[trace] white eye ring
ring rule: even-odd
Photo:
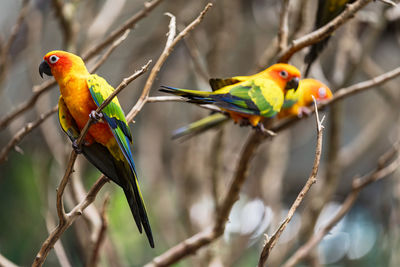
[[[55,55],[51,55],[49,58],[49,62],[52,64],[56,63],[59,59],[60,58]]]
[[[279,72],[279,74],[282,78],[287,79],[288,77],[288,72],[284,70],[283,70]]]
[[[326,97],[327,93],[326,94],[326,89],[324,87],[320,87],[318,90],[319,97],[322,98]]]

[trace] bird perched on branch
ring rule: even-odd
[[[51,51],[45,55],[39,67],[39,73],[43,78],[43,73],[54,77],[59,86],[61,94],[59,101],[59,120],[62,128],[72,141],[77,152],[82,152],[87,159],[98,169],[123,189],[136,224],[140,232],[144,229],[151,247],[155,246],[144,202],[140,190],[136,171],[130,147],[132,136],[123,111],[116,96],[98,115],[95,111],[115,89],[104,79],[94,74],[90,74],[81,58],[73,54],[63,51]],[[81,131],[88,121],[90,116],[95,117],[98,121],[90,126],[80,151],[75,143]]]
[[[324,26],[340,14],[345,9],[347,4],[354,2],[354,0],[318,0],[318,7],[317,11],[314,29],[317,29]],[[307,77],[312,64],[323,50],[327,44],[331,36],[329,36],[318,42],[312,45],[309,51],[306,55],[304,61],[307,65],[306,71],[304,76]]]
[[[304,114],[308,115],[310,111],[307,107],[313,104],[313,95],[317,102],[330,99],[332,98],[332,92],[326,85],[319,81],[314,79],[301,79],[297,91],[293,93],[289,90],[290,93],[285,95],[286,108],[283,106],[281,110],[278,114],[278,118],[282,119],[289,116],[301,116]],[[222,113],[217,112],[203,118],[187,125],[179,128],[173,132],[172,138],[174,139],[182,137],[190,137],[201,133],[207,130],[220,125],[229,120],[228,116]]]
[[[333,95],[330,89],[326,85],[319,81],[314,79],[308,78],[309,79],[304,79],[300,81],[299,87],[296,93],[298,96],[298,101],[291,107],[286,109],[282,109],[280,113],[278,114],[278,118],[282,118],[290,116],[295,116],[302,117],[304,114],[309,115],[310,111],[308,107],[313,104],[313,96],[317,103],[322,101],[331,99]]]
[[[184,97],[189,102],[201,105],[206,104],[212,104],[228,114],[237,123],[244,125],[250,125],[264,132],[267,131],[264,127],[262,123],[263,118],[267,118],[275,116],[281,109],[284,102],[284,96],[287,91],[291,89],[296,90],[300,79],[300,71],[295,67],[291,65],[282,63],[273,65],[261,72],[250,76],[240,76],[224,79],[211,79],[210,84],[213,91],[211,92],[184,89],[180,89],[164,86],[159,90],[165,92]]]

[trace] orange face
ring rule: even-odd
[[[299,104],[303,106],[307,106],[311,105],[313,101],[312,96],[314,96],[317,101],[321,101],[331,99],[332,97],[332,93],[331,91],[326,85],[319,81],[314,79],[303,79],[305,80],[301,80],[300,85],[301,89],[303,90],[301,99],[299,99]]]
[[[83,61],[81,58],[73,54],[63,51],[56,50],[50,52],[45,55],[43,60],[39,67],[39,72],[42,77],[43,72],[44,73],[50,76],[54,76],[56,80],[61,78],[68,74],[72,71],[77,71],[77,73],[87,73],[87,71]]]
[[[297,89],[301,76],[300,71],[295,67],[291,65],[282,63],[278,63],[271,66],[266,70],[271,76],[281,87],[281,88],[285,88],[286,90],[293,89]]]

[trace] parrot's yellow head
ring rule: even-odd
[[[77,73],[84,74],[88,73],[88,72],[83,61],[80,57],[68,52],[59,50],[55,50],[48,53],[44,56],[44,60],[41,63],[39,67],[39,73],[42,78],[44,73],[50,76],[54,76],[57,81],[67,76],[74,72]]]
[[[310,105],[313,101],[312,96],[314,96],[317,101],[321,101],[331,99],[332,97],[332,93],[331,91],[326,85],[319,81],[314,79],[304,79],[300,81],[300,90],[302,90],[302,95],[300,101],[304,104],[302,105],[306,106]]]
[[[296,90],[298,87],[301,76],[301,74],[299,70],[295,67],[291,65],[283,63],[279,63],[271,66],[264,71],[274,79],[282,89],[288,90],[292,89]]]

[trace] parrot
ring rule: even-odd
[[[332,92],[328,86],[317,80],[310,78],[300,80],[299,88],[296,93],[298,96],[298,101],[291,107],[286,109],[282,109],[278,116],[279,119],[290,116],[295,116],[302,117],[304,113],[309,116],[310,110],[307,108],[313,104],[313,95],[317,103],[323,101],[331,99],[333,96]]]
[[[59,86],[61,96],[59,97],[58,110],[59,120],[61,127],[73,143],[73,146],[77,153],[82,153],[90,163],[123,189],[133,217],[140,233],[143,227],[150,245],[154,249],[154,241],[143,198],[139,186],[137,174],[130,146],[132,136],[123,111],[116,96],[98,115],[95,111],[109,95],[113,92],[114,88],[103,78],[95,74],[89,73],[82,59],[78,56],[65,51],[57,50],[47,53],[39,66],[39,74],[43,79],[43,73],[54,77]],[[76,143],[81,131],[88,121],[90,116],[94,116],[97,121],[91,125],[85,137],[80,151]]]
[[[314,29],[317,29],[324,26],[340,14],[345,8],[347,4],[354,2],[354,0],[318,0],[318,5]],[[318,55],[322,52],[329,40],[330,36],[329,36],[318,42],[312,45],[309,51],[305,56],[304,61],[307,65],[305,73],[305,76],[308,76],[309,71],[313,62],[317,59]]]
[[[237,76],[225,79],[210,79],[210,85],[213,92],[173,88],[175,87],[162,86],[160,91],[184,97],[188,102],[201,105],[206,104],[211,104],[218,107],[237,123],[244,125],[250,125],[264,132],[269,130],[264,129],[262,119],[275,116],[280,110],[284,103],[284,95],[287,90],[296,90],[301,76],[300,71],[294,66],[282,63],[278,63],[256,74],[249,76]]]
[[[298,88],[296,92],[292,93],[292,88],[285,96],[285,102],[289,103],[293,103],[294,99],[298,100],[292,105],[287,104],[286,108],[283,106],[281,110],[278,114],[278,118],[282,119],[289,116],[301,116],[305,113],[310,113],[306,106],[310,106],[313,102],[312,95],[314,96],[317,102],[330,99],[332,98],[332,92],[326,85],[319,81],[314,79],[309,78],[300,80]],[[179,128],[173,132],[172,138],[174,139],[193,136],[201,133],[211,128],[222,125],[225,122],[229,121],[229,117],[223,113],[216,112],[190,124]]]

